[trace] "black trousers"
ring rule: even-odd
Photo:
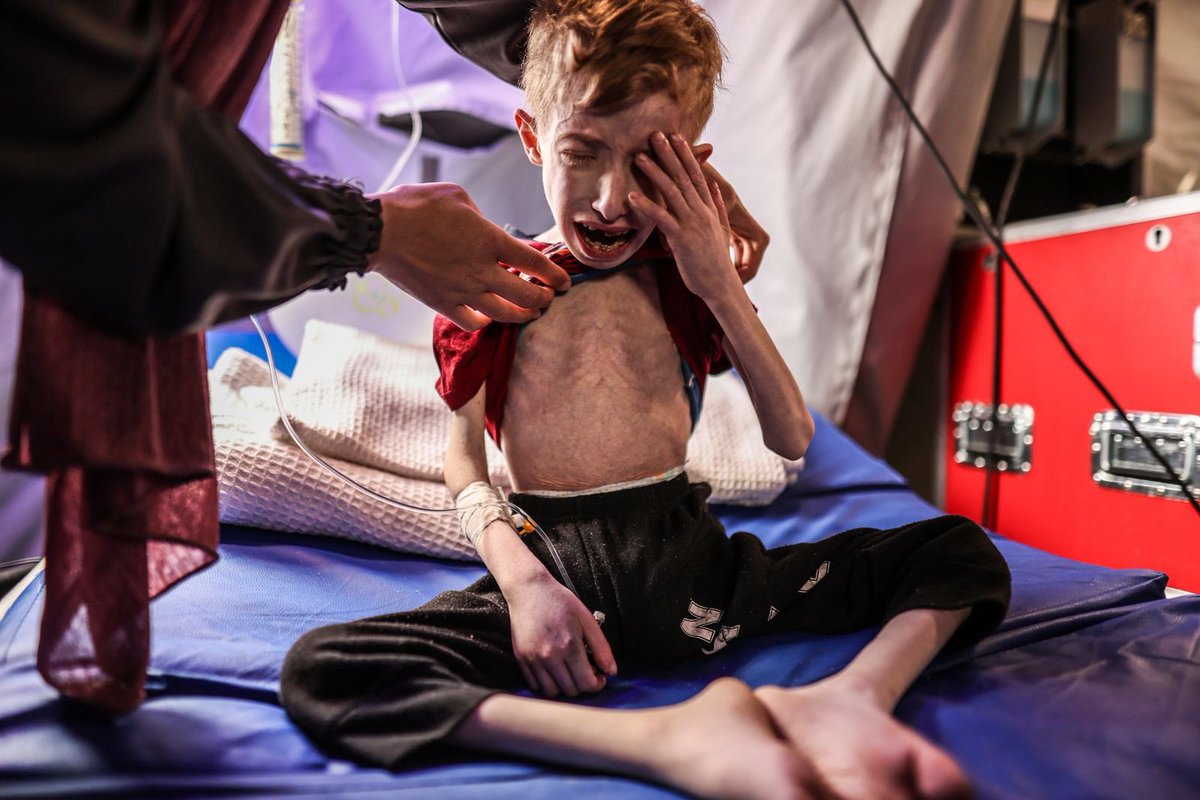
[[[705,657],[754,634],[792,631],[843,632],[878,625],[902,611],[917,608],[973,608],[957,639],[977,640],[1000,621],[1007,607],[1011,583],[1006,563],[980,528],[962,517],[940,517],[891,530],[857,529],[817,542],[765,549],[760,540],[746,532],[729,536],[707,508],[708,486],[690,485],[684,474],[670,481],[616,492],[562,498],[516,495],[512,498],[549,533],[586,607],[604,613],[603,629],[624,675],[644,666]],[[444,592],[420,608],[317,629],[303,636],[290,651],[283,667],[281,696],[288,713],[318,744],[335,755],[394,769],[407,757],[447,736],[488,695],[525,686],[513,653],[506,602],[490,574],[464,590]],[[525,537],[552,574],[557,574],[553,561],[536,534]]]

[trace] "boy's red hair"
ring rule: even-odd
[[[714,93],[721,72],[723,55],[715,27],[705,11],[689,0],[543,0],[532,14],[521,83],[535,118],[544,120],[554,110],[565,108],[565,113],[578,109],[600,114],[612,113],[658,92],[666,92],[680,105],[694,129],[683,132],[694,139],[712,114]]]

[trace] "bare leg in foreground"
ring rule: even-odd
[[[800,688],[762,687],[755,692],[780,730],[812,766],[830,797],[881,800],[908,798],[969,798],[972,794],[967,777],[949,755],[894,718],[892,713],[901,696],[967,617],[969,609],[949,611],[918,609],[896,615],[858,656],[838,674]]]
[[[797,800],[820,797],[814,775],[785,739],[780,738],[767,712],[747,685],[728,677],[715,682],[691,700],[671,706],[641,710],[612,710],[570,705],[552,701],[504,695],[489,696],[449,737],[457,745],[631,776],[675,787],[701,797],[755,800]]]
[[[449,737],[454,745],[627,775],[667,785],[701,797],[758,800],[961,798],[970,796],[969,782],[951,757],[890,716],[897,700],[967,615],[966,611],[914,610],[897,615],[842,673],[809,686],[792,689],[765,687],[753,692],[737,679],[719,679],[690,701],[671,706],[641,710],[600,709],[508,695],[495,695],[485,700]]]

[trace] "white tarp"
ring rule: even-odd
[[[1155,136],[1146,151],[1145,195],[1156,196],[1200,188],[1200,50],[1195,46],[1200,40],[1200,3],[1195,0],[1160,0],[1157,7],[1157,59],[1155,81]]]
[[[845,425],[866,445],[880,451],[895,415],[941,275],[958,211],[956,201],[867,54],[839,0],[754,0],[705,0],[730,54],[726,88],[706,136],[716,145],[713,159],[773,237],[764,265],[749,293],[811,404]],[[973,158],[1012,5],[1011,0],[852,0],[880,57],[906,93],[963,183]]]

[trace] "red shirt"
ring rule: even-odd
[[[485,422],[488,432],[498,444],[520,324],[494,322],[475,332],[465,332],[443,315],[435,318],[433,346],[440,373],[435,387],[449,407],[455,411],[475,396],[486,381]],[[648,261],[657,274],[660,305],[668,330],[679,352],[702,392],[706,376],[729,369],[731,365],[723,346],[724,333],[716,319],[702,300],[687,289],[670,254],[658,246],[647,243],[623,265],[613,270],[594,270],[582,264],[564,246],[549,255],[552,261],[572,275],[573,282],[604,276]],[[531,241],[530,246],[545,252],[554,245]]]

